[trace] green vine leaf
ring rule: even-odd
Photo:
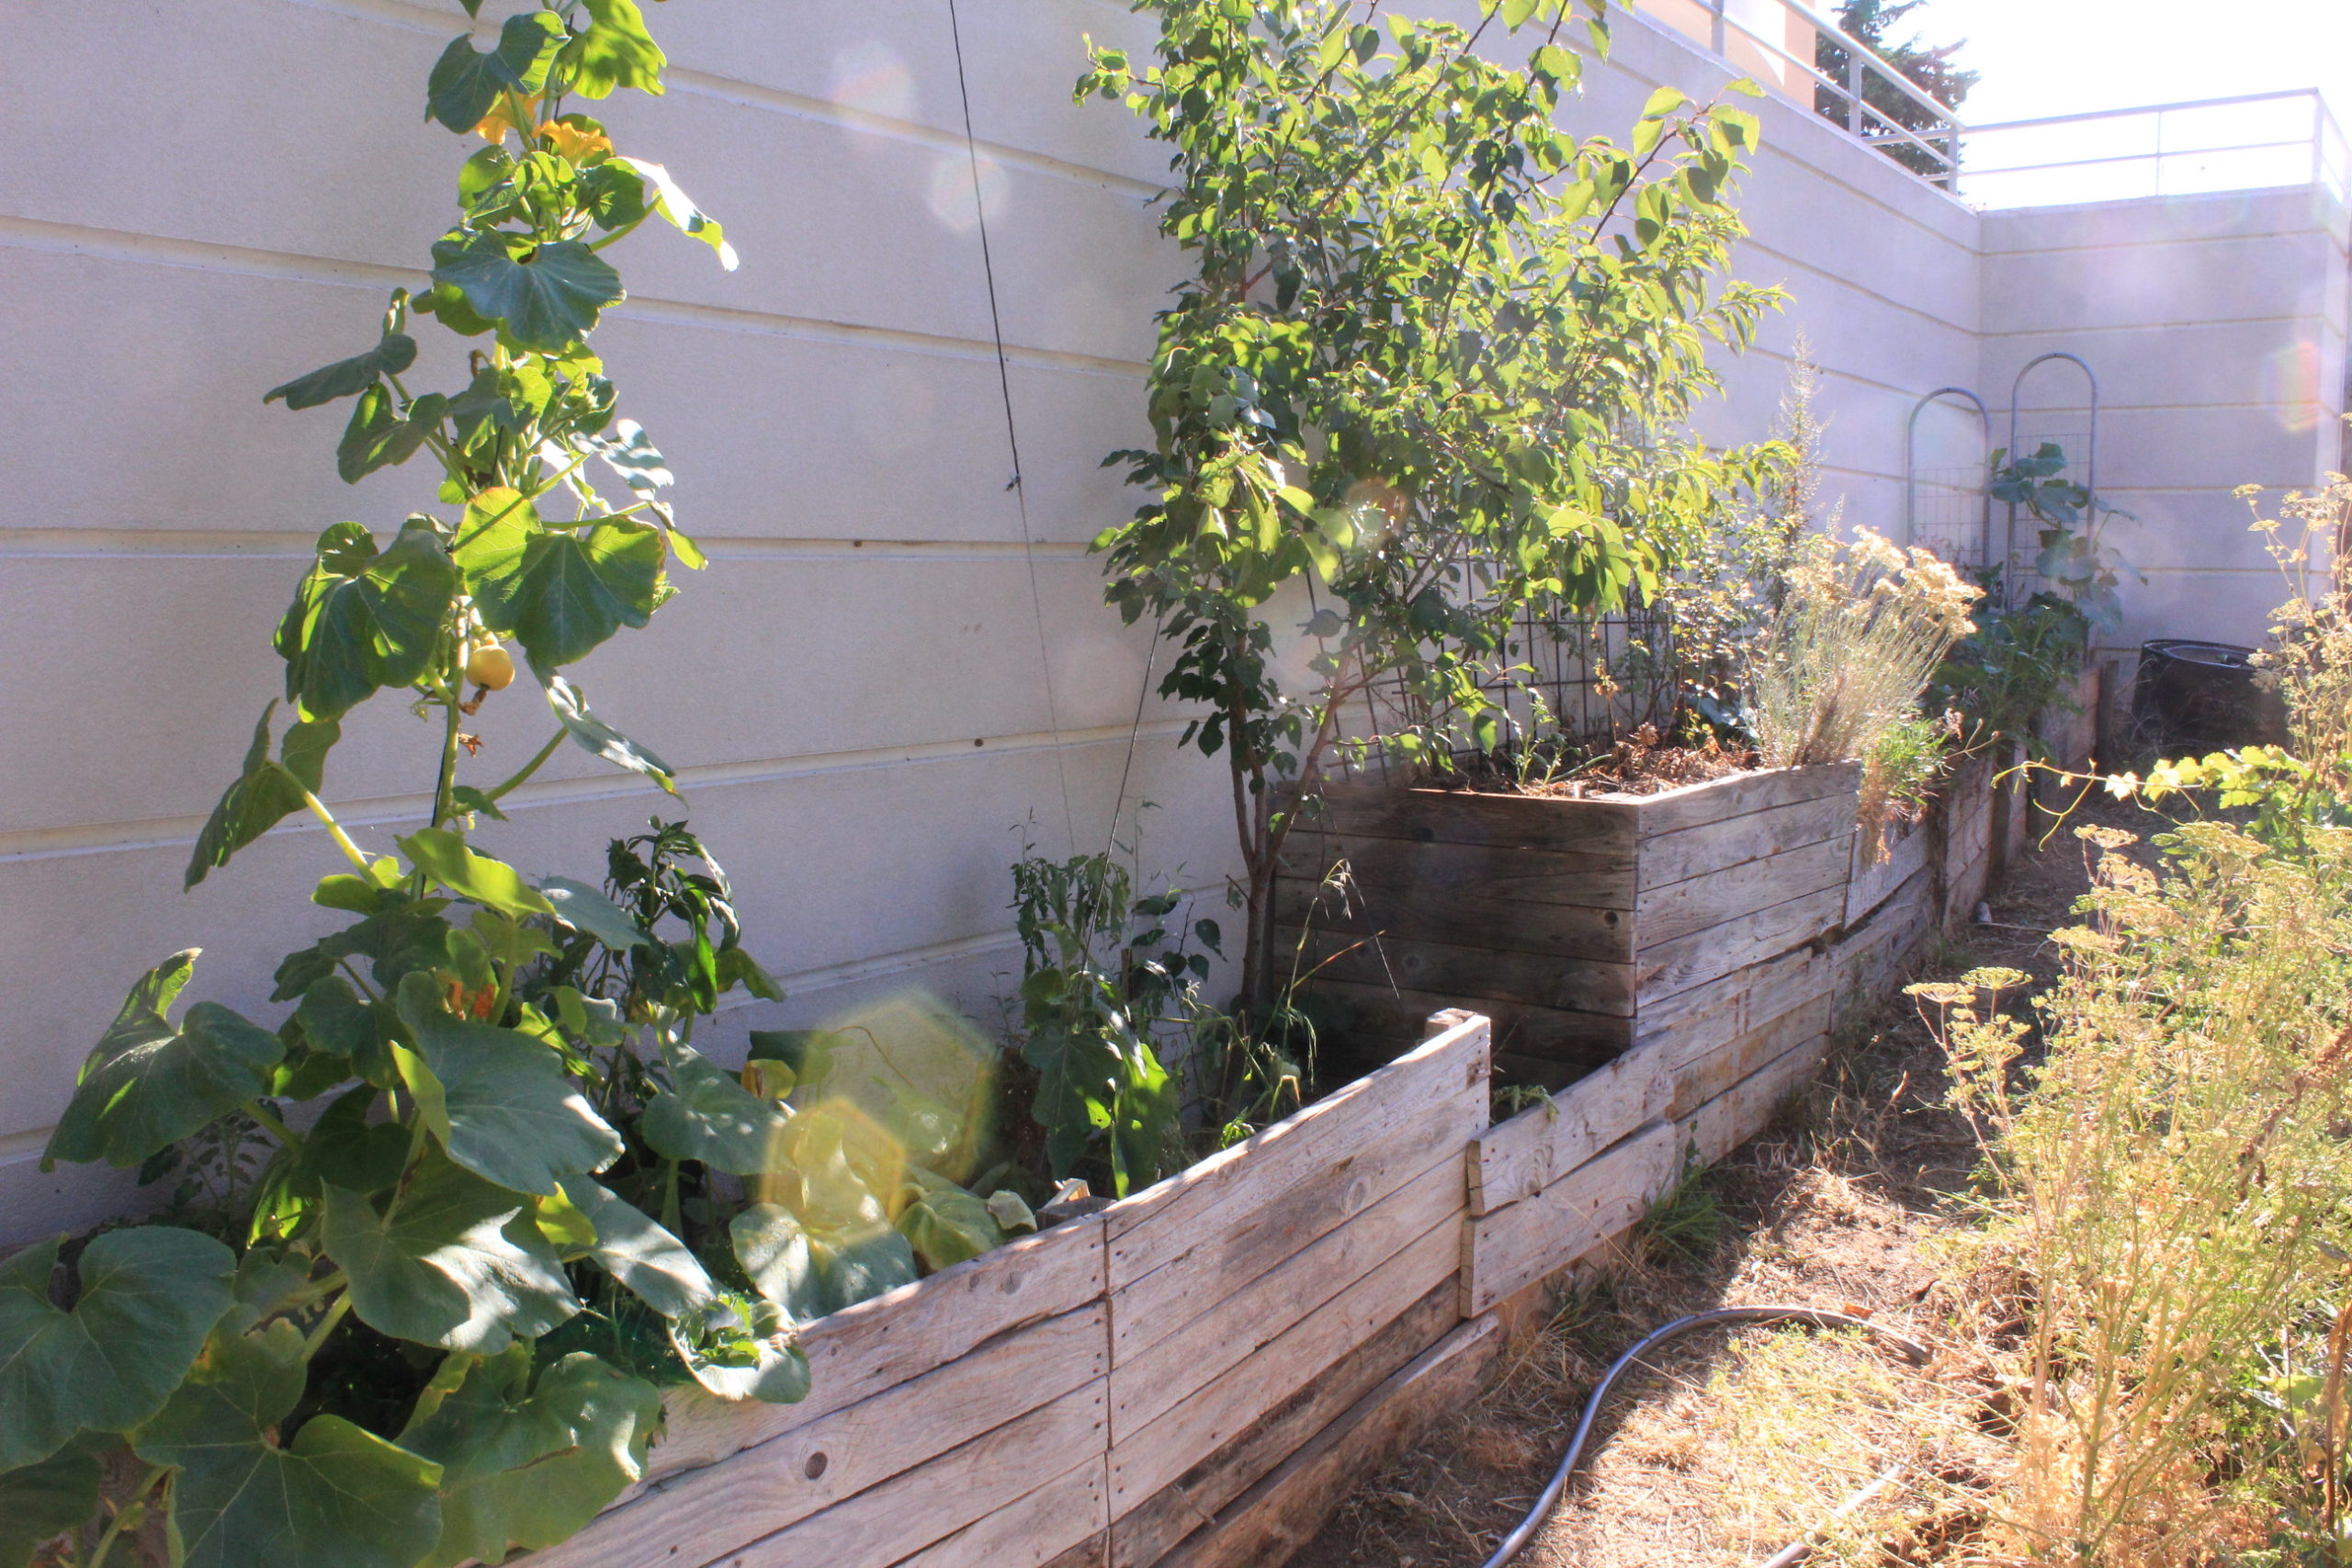
[[[191,889],[286,818],[301,810],[322,787],[325,759],[341,736],[334,720],[300,721],[288,728],[277,759],[271,758],[271,728],[277,704],[272,700],[258,721],[239,776],[228,787],[198,835],[183,880]]]
[[[995,1249],[1007,1239],[988,1202],[968,1191],[941,1180],[901,1211],[895,1223],[926,1269],[934,1272]]]
[[[213,1326],[232,1305],[236,1258],[225,1245],[201,1234],[175,1227],[151,1226],[107,1233],[91,1241],[78,1261],[81,1292],[71,1311],[53,1305],[50,1292],[60,1248],[54,1240],[31,1245],[0,1265],[0,1472],[16,1471],[49,1459],[82,1431],[125,1432],[155,1414],[188,1373]]]
[[[82,1525],[98,1512],[105,1453],[119,1444],[114,1438],[84,1434],[44,1461],[0,1474],[0,1568],[27,1568],[40,1545]]]
[[[534,243],[526,237],[496,231],[460,231],[433,244],[435,283],[457,288],[474,313],[502,324],[506,336],[522,349],[560,355],[595,328],[602,310],[626,298],[618,274],[585,243],[570,240]]]
[[[512,1551],[548,1548],[574,1535],[642,1474],[647,1450],[663,1412],[659,1390],[584,1353],[569,1354],[540,1373],[534,1387],[532,1349],[520,1344],[490,1359],[449,1357],[424,1392],[400,1439],[402,1448],[442,1465],[440,1541],[416,1568],[452,1568],[468,1561],[502,1563]]]
[[[476,50],[468,35],[454,39],[432,69],[427,85],[427,117],[461,134],[471,131],[489,113],[503,91],[535,95],[545,85],[548,71],[567,38],[560,19],[549,12],[533,10],[511,17],[503,26],[498,45],[487,55]]]
[[[604,98],[618,88],[631,88],[659,96],[666,91],[660,76],[667,58],[648,31],[636,0],[584,0],[592,25],[562,50],[559,63],[571,73],[571,89],[589,100]]]
[[[132,1167],[268,1090],[272,1070],[285,1056],[284,1042],[222,1006],[209,1002],[195,1004],[176,1028],[165,1019],[166,1011],[188,978],[200,950],[192,949],[173,956],[141,978],[81,1068],[74,1096],[43,1153],[44,1170],[61,1161]]]
[[[705,1268],[681,1240],[640,1211],[588,1177],[573,1176],[563,1179],[563,1193],[594,1228],[594,1239],[588,1247],[589,1257],[616,1280],[664,1318],[675,1318],[707,1303],[716,1295],[716,1287]]]
[[[264,403],[282,400],[289,410],[304,410],[378,388],[384,376],[403,374],[415,361],[418,344],[405,333],[389,333],[368,352],[336,362],[281,385],[265,394]]]
[[[706,1307],[670,1323],[668,1336],[680,1359],[703,1388],[721,1399],[783,1404],[797,1403],[807,1397],[811,1383],[806,1356],[792,1337],[792,1323],[784,1307],[769,1298],[729,1292]]]
[[[525,1034],[484,1023],[460,1021],[442,1009],[441,989],[429,972],[405,976],[397,991],[397,1010],[414,1038],[416,1051],[395,1054],[423,1120],[454,1161],[491,1181],[518,1192],[551,1196],[561,1190],[560,1178],[604,1169],[626,1150],[620,1136],[591,1107],[551,1049]]]
[[[653,940],[629,914],[600,890],[570,878],[550,875],[543,880],[539,890],[551,905],[558,919],[571,930],[592,936],[615,953],[627,953],[639,946],[650,946]]]
[[[673,769],[651,750],[616,730],[593,713],[577,686],[561,676],[545,676],[545,690],[549,705],[559,721],[581,748],[619,767],[649,778],[669,795],[678,794]]]
[[[612,160],[642,176],[654,193],[655,206],[664,219],[688,237],[701,240],[714,250],[724,270],[735,271],[740,260],[731,244],[725,240],[723,225],[699,209],[663,165],[641,159],[623,157]]]
[[[415,867],[432,883],[473,902],[513,917],[553,914],[553,906],[512,866],[472,852],[461,836],[447,829],[428,829],[395,840]]]
[[[404,525],[390,545],[379,552],[371,533],[356,523],[339,523],[320,536],[317,563],[306,577],[277,634],[276,648],[287,663],[286,692],[311,721],[335,719],[381,688],[405,686],[424,679],[435,665],[462,580],[432,520],[415,517]]]
[[[346,483],[354,484],[378,469],[404,463],[422,447],[447,412],[448,400],[440,393],[429,393],[418,398],[405,413],[400,412],[390,393],[379,385],[362,391],[337,451],[337,473]]]
[[[340,1416],[318,1414],[303,1423],[290,1446],[280,1447],[274,1436],[302,1398],[307,1377],[302,1334],[289,1321],[278,1320],[258,1333],[240,1333],[225,1325],[212,1337],[185,1384],[132,1440],[140,1459],[177,1471],[170,1493],[175,1562],[181,1568],[413,1568],[440,1534],[439,1466],[374,1436]]]
[[[580,1310],[558,1254],[537,1229],[535,1207],[526,1196],[487,1181],[446,1158],[427,1153],[402,1188],[381,1203],[349,1190],[327,1185],[322,1234],[326,1253],[350,1275],[353,1306],[363,1323],[394,1337],[479,1354],[498,1354],[518,1338],[536,1338],[566,1321]]]
[[[668,1158],[698,1161],[715,1169],[740,1176],[784,1171],[789,1166],[786,1142],[791,1114],[752,1094],[741,1082],[682,1043],[664,1043],[663,1055],[670,1069],[672,1086],[655,1096],[642,1113],[639,1131],[650,1148]]]
[[[833,1226],[816,1225],[784,1205],[763,1204],[749,1208],[730,1221],[729,1233],[739,1261],[763,1295],[783,1306],[798,1321],[812,1321],[916,1280],[920,1274],[915,1251],[908,1238],[881,1218],[854,1221]]]

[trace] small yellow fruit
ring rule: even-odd
[[[514,682],[516,669],[511,654],[495,640],[485,640],[470,649],[466,666],[466,678],[478,686],[492,692],[503,690]]]

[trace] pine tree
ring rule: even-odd
[[[1886,37],[1894,25],[1925,4],[1925,0],[1843,0],[1836,17],[1841,28],[1925,94],[1949,108],[1957,109],[1980,78],[1979,73],[1954,65],[1953,57],[1967,40],[1931,46],[1914,37],[1894,43]],[[1874,71],[1864,70],[1861,95],[1869,111],[1863,117],[1863,134],[1883,142],[1889,156],[1922,175],[1939,179],[1947,173],[1940,160],[1908,143],[1891,140],[1888,122],[1922,137],[1939,123],[1936,116]],[[1824,33],[1816,38],[1815,67],[1823,75],[1842,85],[1848,80],[1849,51],[1844,43]],[[1849,107],[1843,91],[1816,85],[1816,109],[1825,117],[1844,125],[1849,122]]]

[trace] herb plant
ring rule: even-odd
[[[1150,62],[1099,48],[1078,93],[1123,101],[1170,151],[1173,177],[1160,222],[1193,270],[1160,321],[1148,397],[1154,445],[1117,455],[1147,498],[1134,518],[1100,535],[1114,602],[1131,621],[1149,617],[1176,649],[1161,693],[1197,705],[1186,741],[1227,761],[1242,869],[1230,892],[1247,919],[1240,958],[1242,1038],[1266,1027],[1276,988],[1272,897],[1289,825],[1351,738],[1349,708],[1376,694],[1408,711],[1382,738],[1407,762],[1433,762],[1457,736],[1490,748],[1504,728],[1487,678],[1514,662],[1510,627],[1530,604],[1572,618],[1653,591],[1678,535],[1710,516],[1730,476],[1724,461],[1676,432],[1680,416],[1713,382],[1702,351],[1710,339],[1743,345],[1771,293],[1715,279],[1741,230],[1724,197],[1758,132],[1752,115],[1657,92],[1624,142],[1572,137],[1555,123],[1582,63],[1560,40],[1572,24],[1570,0],[1487,0],[1472,28],[1389,17],[1375,27],[1341,0],[1134,0],[1160,28]],[[1294,630],[1305,633],[1304,678],[1284,664]],[[1512,66],[1478,53],[1515,32]],[[1606,44],[1596,3],[1588,36]]]

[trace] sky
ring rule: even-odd
[[[1915,28],[1929,43],[1967,39],[1957,62],[1979,71],[1984,78],[1962,107],[1963,118],[1977,123],[2292,88],[2323,86],[2339,121],[2352,121],[2352,0],[1929,0],[1894,29]]]

